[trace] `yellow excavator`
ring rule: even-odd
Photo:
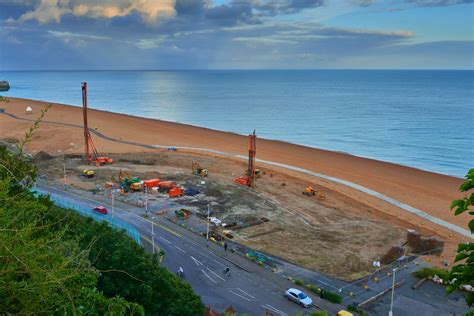
[[[310,196],[314,196],[316,194],[316,190],[313,187],[309,186],[308,187],[307,186],[303,192],[302,191],[303,195]]]
[[[84,169],[83,172],[82,171],[84,177],[89,178],[93,178],[95,174],[93,170],[88,169]]]
[[[312,186],[309,186],[305,188],[305,189],[302,193],[307,196],[309,197],[312,196],[317,196],[315,197],[319,200],[325,200],[326,198],[326,196],[319,190],[314,189]]]
[[[200,163],[196,161],[192,161],[192,168],[193,174],[199,175],[199,176],[203,177],[207,177],[208,175],[208,170],[204,168],[201,167]]]

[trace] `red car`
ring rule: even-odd
[[[97,206],[93,208],[93,211],[103,214],[107,214],[108,212],[108,211],[105,207],[101,206]]]

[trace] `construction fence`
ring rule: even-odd
[[[123,229],[127,235],[137,242],[141,246],[141,238],[139,233],[137,229],[119,218],[108,215],[98,213],[93,211],[89,205],[81,203],[75,200],[44,190],[36,189],[35,191],[39,194],[49,195],[51,200],[58,206],[63,208],[72,210],[80,214],[80,215],[89,217],[98,222],[107,222],[111,226],[117,229],[121,230]]]

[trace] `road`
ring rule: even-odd
[[[135,214],[132,206],[119,202],[115,203],[114,216],[130,224],[138,230],[144,241],[144,247],[151,252],[152,228],[153,224],[154,242],[166,253],[162,265],[173,273],[182,265],[185,276],[185,281],[190,283],[196,293],[201,296],[203,303],[210,306],[217,311],[221,311],[231,305],[240,313],[248,313],[252,315],[263,315],[267,310],[275,315],[295,315],[299,312],[305,314],[318,309],[305,309],[284,299],[283,294],[286,289],[292,286],[290,282],[278,275],[249,261],[239,255],[224,252],[222,248],[212,243],[207,248],[205,239],[200,237],[185,229],[171,223],[161,218],[146,219]],[[98,201],[80,195],[71,188],[67,191],[49,186],[38,185],[37,189],[41,193],[47,193],[68,199],[79,205],[90,208],[98,205]],[[329,304],[310,294],[315,303],[333,312],[339,310],[340,306]],[[227,277],[222,274],[226,266],[231,268],[231,276]],[[100,204],[106,206],[110,211],[112,206],[100,200]],[[113,216],[109,214],[103,216]]]

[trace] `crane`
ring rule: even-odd
[[[94,162],[98,165],[108,163],[112,163],[113,159],[108,157],[100,156],[95,146],[90,133],[88,126],[88,119],[87,96],[87,82],[82,82],[82,92],[83,112],[84,128],[85,150],[85,159],[87,163]]]

